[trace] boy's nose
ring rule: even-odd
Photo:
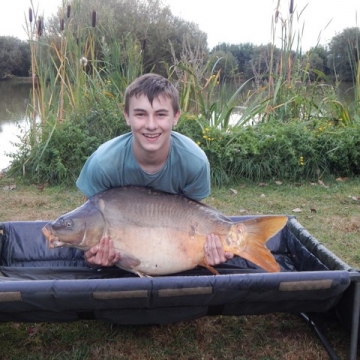
[[[152,129],[156,128],[156,121],[154,116],[150,115],[149,115],[146,123],[146,127],[150,129]]]

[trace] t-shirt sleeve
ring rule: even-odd
[[[192,199],[200,201],[204,199],[210,195],[211,188],[210,181],[210,166],[208,161],[205,161],[199,172],[197,170],[196,176],[184,187],[183,192],[184,195]]]
[[[87,197],[89,198],[102,191],[107,189],[111,187],[111,184],[107,177],[102,168],[94,158],[90,157],[86,162],[80,173],[80,174],[76,182],[76,185],[81,192]]]

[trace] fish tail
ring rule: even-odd
[[[288,219],[287,216],[263,216],[239,222],[231,226],[231,229],[225,241],[226,242],[225,251],[229,251],[241,257],[250,261],[269,272],[277,272],[281,270],[270,250],[265,245],[268,240],[282,229],[286,224]]]

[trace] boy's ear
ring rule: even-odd
[[[181,114],[181,113],[180,109],[175,115],[173,119],[173,126],[176,126]]]
[[[130,125],[130,120],[128,114],[124,111],[123,113],[126,120],[127,125],[130,126],[131,124]]]

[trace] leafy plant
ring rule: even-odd
[[[338,122],[321,120],[317,121],[293,121],[283,124],[274,121],[262,122],[252,126],[240,127],[231,127],[224,131],[218,128],[210,126],[203,122],[202,127],[196,119],[183,118],[179,125],[178,130],[190,136],[201,146],[208,156],[212,170],[212,180],[215,185],[222,186],[230,182],[237,182],[245,178],[254,181],[263,181],[273,179],[293,181],[299,181],[303,180],[316,181],[323,176],[355,176],[359,174],[360,151],[359,142],[356,136],[360,130],[359,123],[348,126],[339,126]]]

